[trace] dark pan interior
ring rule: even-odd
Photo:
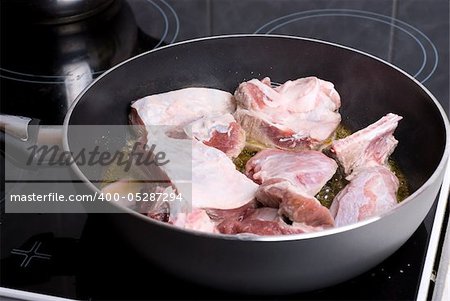
[[[409,78],[397,70],[377,60],[348,49],[314,41],[285,37],[237,36],[201,40],[182,44],[152,52],[134,59],[106,74],[87,90],[78,102],[71,115],[69,125],[109,125],[126,124],[128,120],[129,106],[132,101],[148,95],[191,86],[212,87],[233,92],[239,83],[246,80],[268,76],[274,81],[279,82],[312,75],[333,82],[341,96],[342,102],[341,112],[344,124],[354,131],[364,127],[390,112],[403,116],[395,135],[400,142],[393,156],[407,176],[411,190],[416,190],[429,178],[439,163],[445,148],[445,126],[441,114],[428,94]],[[69,128],[69,146],[73,149],[76,139]],[[91,141],[98,141],[94,134]]]

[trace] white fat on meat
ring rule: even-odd
[[[341,104],[339,95],[332,83],[315,77],[307,77],[292,81],[288,81],[280,86],[273,88],[270,84],[270,79],[266,78],[261,81],[254,79],[240,84],[235,93],[238,108],[234,115],[245,131],[249,140],[257,144],[261,144],[267,147],[273,147],[290,150],[311,149],[317,149],[331,137],[342,119],[338,111]]]
[[[258,185],[253,182],[237,170],[231,160],[222,152],[214,148],[205,145],[199,142],[193,142],[192,181],[192,211],[176,215],[176,221],[175,225],[182,226],[185,228],[197,230],[205,232],[214,233],[218,231],[215,224],[206,213],[205,208],[209,209],[232,210],[246,205],[254,200],[255,195]]]
[[[191,123],[184,128],[189,137],[194,138],[200,141],[209,141],[213,136],[214,132],[230,135],[230,123],[237,122],[231,114],[224,114],[217,116],[206,116],[199,119]]]
[[[198,208],[233,209],[243,206],[253,200],[258,186],[243,174],[237,170],[232,160],[223,153],[215,148],[207,146],[197,141],[193,140],[192,147],[192,206]]]
[[[147,136],[148,144],[152,143],[154,148],[154,153],[164,153],[168,163],[160,166],[160,168],[171,182],[174,187],[182,196],[194,208],[234,209],[242,206],[253,200],[258,186],[243,174],[237,170],[233,162],[225,153],[213,147],[208,146],[201,142],[194,139],[177,139],[167,136],[164,129],[155,128],[151,128]]]
[[[192,87],[193,88],[186,88],[158,94],[147,96],[136,101],[132,105],[132,109],[134,109],[140,119],[139,123],[148,126],[154,125],[175,126],[179,126],[183,127],[188,124],[204,116],[216,116],[234,112],[236,108],[236,104],[233,95],[228,92],[216,89]]]
[[[231,114],[236,110],[236,104],[233,95],[228,92],[216,89],[208,88],[187,88],[169,92],[147,96],[138,100],[132,104],[132,113],[130,117],[131,123],[137,125],[146,125],[145,131],[140,130],[140,132],[148,132],[148,127],[155,126],[164,126],[166,130],[166,134],[174,138],[194,138],[208,145],[221,150],[226,153],[230,158],[236,158],[245,146],[245,132]]]

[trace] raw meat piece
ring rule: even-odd
[[[309,150],[305,151],[293,152],[281,150],[267,149],[259,152],[246,163],[246,171],[247,175],[258,183],[262,183],[256,194],[256,199],[265,206],[276,208],[280,208],[279,213],[285,215],[295,222],[315,227],[328,227],[333,226],[333,219],[328,209],[320,204],[314,197],[337,170],[337,165],[335,161],[318,151]]]
[[[397,178],[387,167],[381,166],[373,166],[360,171],[351,181],[335,198],[330,208],[331,213],[335,218],[335,222],[336,226],[341,226],[351,224],[366,219],[370,217],[387,211],[397,204],[396,193],[398,188],[399,182]]]
[[[354,133],[346,138],[334,141],[332,145],[331,151],[335,153],[339,161],[343,167],[348,179],[349,180],[362,169],[373,166],[386,165],[388,158],[394,150],[398,142],[394,137],[393,133],[402,117],[395,114],[389,113],[376,122],[361,130]]]
[[[389,168],[387,164],[388,157],[394,150],[398,142],[394,137],[393,133],[402,117],[394,114],[390,113],[371,125],[341,140],[334,141],[332,145],[332,150],[344,168],[347,178],[350,182],[335,198],[330,208],[335,220],[336,226],[342,226],[357,222],[387,211],[397,204],[396,194],[399,186],[399,182],[396,176]]]
[[[204,116],[216,116],[234,112],[236,108],[235,101],[232,94],[217,89],[205,88],[186,88],[178,90],[147,96],[136,101],[132,105],[132,113],[130,117],[131,123],[145,126],[160,125],[182,127]]]
[[[309,150],[307,151],[291,152],[274,149],[267,149],[259,152],[246,163],[246,174],[257,183],[261,184],[270,179],[286,180],[308,195],[315,196],[330,178],[333,176],[337,169],[337,165],[335,161],[318,151]]]
[[[318,200],[293,185],[289,182],[284,180],[280,181],[277,179],[270,179],[263,183],[259,188],[256,195],[256,199],[263,205],[276,208],[279,207],[279,214],[287,216],[291,220],[296,223],[301,223],[313,227],[332,227],[334,224],[333,218],[330,212],[326,207],[322,206]]]
[[[222,151],[231,158],[237,157],[245,146],[245,141],[246,139],[245,132],[240,125],[239,125],[231,114],[227,113],[219,116],[205,116],[191,123],[185,127],[185,131],[189,137],[197,139],[205,144],[216,148]]]
[[[238,108],[234,115],[246,132],[248,140],[269,147],[275,147],[288,150],[315,149],[321,146],[334,132],[341,120],[340,114],[337,112],[340,106],[340,97],[332,83],[313,77],[307,77],[292,81],[288,81],[282,85],[274,88],[270,87],[270,79],[266,78],[261,81],[254,79],[240,84],[235,93]]]

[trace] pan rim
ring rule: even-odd
[[[435,182],[438,177],[442,175],[450,153],[450,125],[449,120],[442,106],[431,92],[421,83],[405,71],[398,67],[378,57],[357,49],[335,43],[322,40],[296,36],[272,34],[231,34],[229,35],[220,35],[198,38],[182,41],[151,50],[137,55],[126,60],[118,64],[106,71],[91,83],[78,95],[69,108],[64,120],[63,127],[63,146],[65,151],[70,152],[68,137],[69,122],[78,102],[83,98],[87,91],[105,76],[129,62],[151,53],[161,51],[167,48],[176,47],[181,45],[211,40],[231,38],[264,38],[300,40],[323,44],[347,50],[365,56],[382,63],[399,72],[405,76],[424,91],[433,102],[440,114],[444,124],[445,130],[445,148],[439,164],[428,179],[415,191],[404,200],[389,211],[349,225],[322,230],[317,232],[285,235],[263,236],[248,234],[231,234],[207,233],[194,230],[180,228],[172,225],[154,220],[131,209],[112,203],[111,204],[125,213],[130,214],[145,221],[161,227],[166,227],[171,230],[180,232],[182,234],[209,238],[238,241],[264,242],[285,241],[292,241],[303,240],[334,235],[363,227],[376,222],[387,216],[393,214],[410,203],[419,195]],[[92,191],[100,193],[99,189],[89,181],[73,160],[71,166],[74,171]]]

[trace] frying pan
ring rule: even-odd
[[[64,123],[64,146],[67,151],[73,149],[77,140],[71,125],[122,125],[128,123],[130,103],[144,96],[192,86],[218,88],[232,93],[242,81],[269,76],[275,83],[312,75],[333,82],[342,99],[341,115],[343,123],[353,131],[363,128],[391,111],[404,117],[395,133],[399,143],[393,157],[407,176],[412,194],[391,211],[354,224],[315,233],[265,237],[210,234],[181,229],[151,219],[124,207],[117,207],[121,214],[109,214],[113,228],[104,231],[116,231],[147,259],[182,277],[217,288],[252,293],[288,293],[322,288],[350,279],[378,264],[398,249],[416,230],[432,206],[442,181],[446,161],[449,155],[449,123],[443,109],[428,90],[408,74],[383,60],[353,49],[326,42],[298,37],[257,35],[233,35],[199,39],[166,46],[132,58],[103,74],[80,95],[69,110]],[[91,183],[83,172],[83,167],[74,164],[73,168],[92,190],[99,191],[98,184]],[[99,133],[86,138],[94,144],[102,140],[97,137],[108,133]],[[152,277],[151,271],[145,271],[138,277]]]

